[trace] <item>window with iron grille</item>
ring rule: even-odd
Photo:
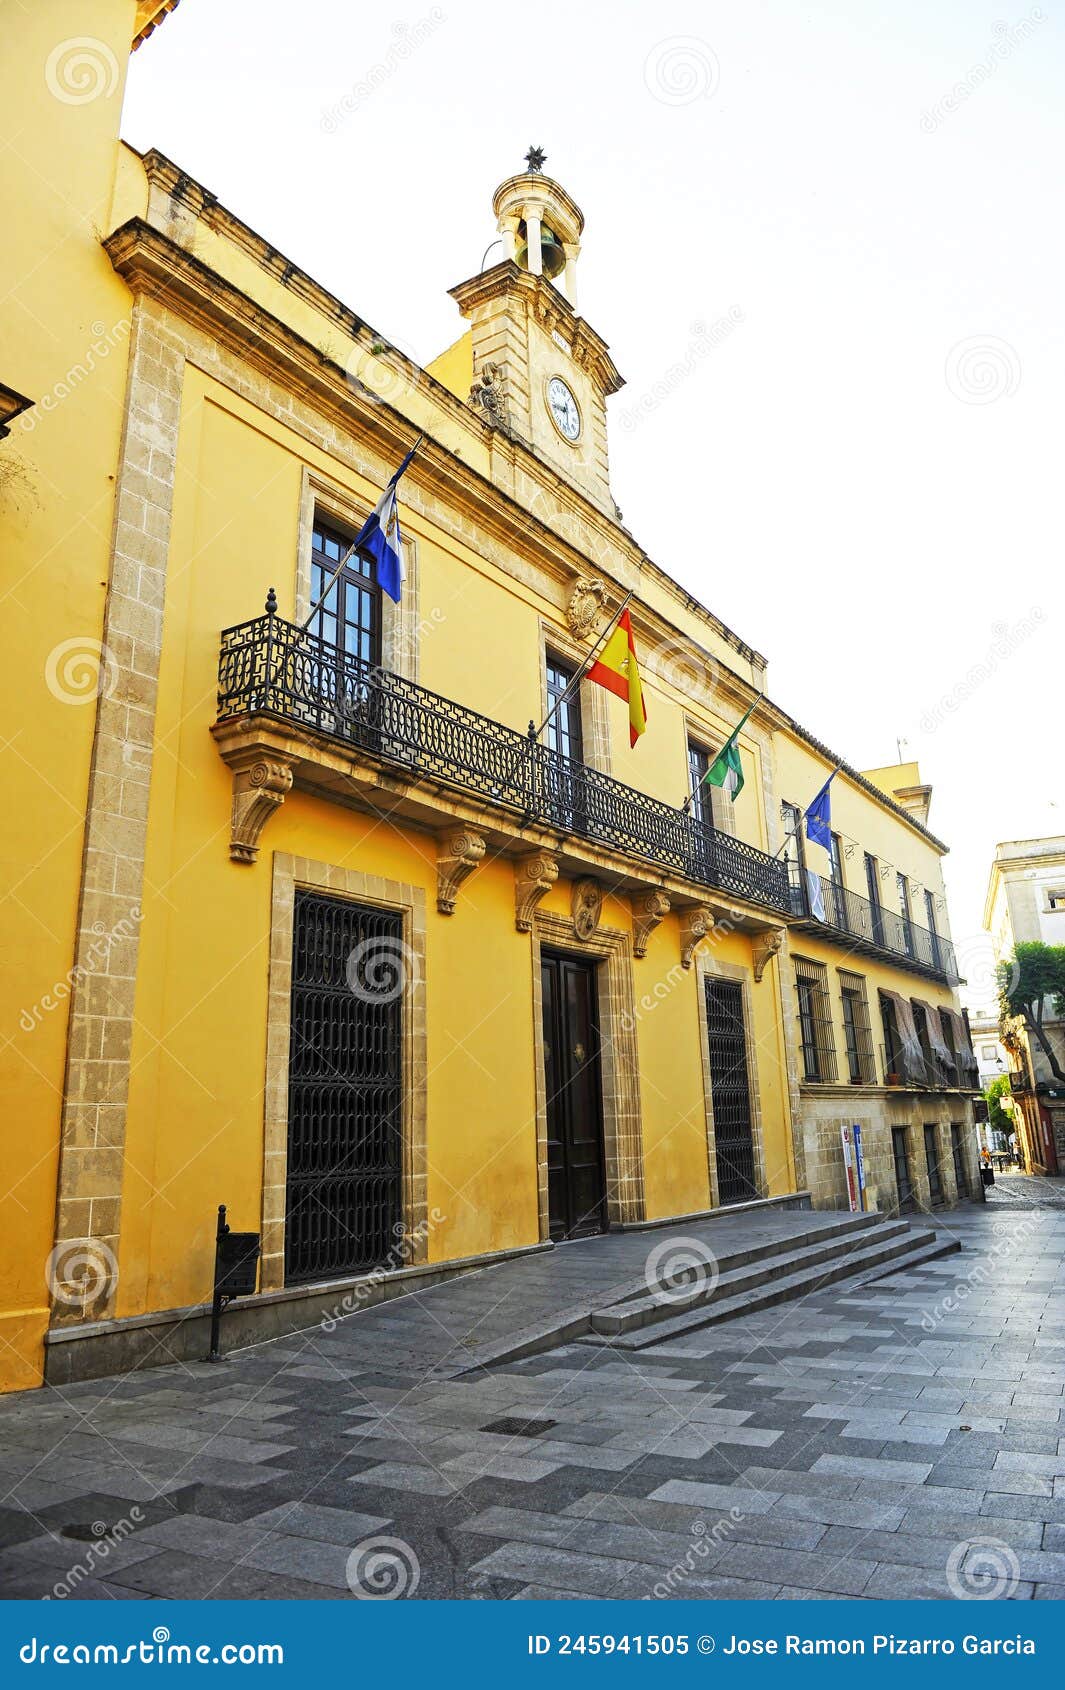
[[[795,964],[800,1039],[803,1057],[805,1082],[811,1083],[835,1081],[837,1074],[826,966],[818,962],[797,957]]]
[[[944,1200],[944,1195],[939,1158],[936,1127],[934,1123],[925,1123],[924,1128],[924,1140],[929,1189],[930,1201],[933,1206],[940,1206]]]
[[[950,1123],[950,1135],[956,1186],[958,1197],[963,1198],[968,1197],[968,1182],[965,1168],[962,1129],[960,1123]]]
[[[839,977],[845,1041],[849,1077],[851,1084],[874,1084],[876,1079],[873,1046],[865,979],[861,976],[845,970],[839,970]]]

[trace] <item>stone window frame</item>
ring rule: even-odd
[[[426,896],[422,887],[282,852],[273,853],[265,1079],[264,1090],[261,1292],[281,1291],[285,1286],[285,1224],[287,1197],[288,1084],[295,893],[301,888],[398,912],[403,918],[403,944],[411,961],[402,1001],[402,1218],[407,1244],[400,1266],[418,1265],[427,1259],[427,1153]]]
[[[753,1033],[753,983],[750,971],[740,965],[728,963],[708,953],[695,952],[696,977],[707,1145],[709,1185],[712,1209],[721,1208],[716,1157],[716,1145],[709,1048],[709,1028],[706,998],[706,982],[709,977],[725,979],[741,984],[742,994],[756,1188],[762,1200],[768,1196],[768,1185],[756,1042]]]
[[[711,764],[726,743],[731,730],[726,730],[724,738],[715,750],[713,743],[716,731],[688,711],[682,710],[682,721],[684,736],[684,774],[686,782],[690,782],[689,757],[689,746],[694,744],[708,756]],[[737,824],[734,798],[722,787],[713,787],[711,791],[711,808],[714,828],[723,833],[737,837]]]
[[[536,1158],[540,1242],[546,1242],[550,1237],[547,1146],[547,1108],[541,961],[543,948],[556,949],[602,964],[596,970],[597,1015],[600,1053],[603,1134],[608,1226],[630,1225],[646,1219],[642,1117],[631,941],[629,932],[598,927],[589,939],[578,938],[572,918],[539,909],[534,914],[531,952],[535,1070]]]
[[[612,773],[612,757],[609,710],[609,695],[603,687],[594,682],[579,688],[584,761],[591,768],[608,775]],[[549,706],[547,686],[547,664],[551,654],[580,672],[588,665],[589,648],[583,647],[567,632],[542,616],[539,620],[539,663],[538,668],[540,707],[536,725],[545,720]]]
[[[371,508],[366,501],[305,463],[301,480],[294,600],[296,621],[301,624],[311,610],[310,592],[313,530],[318,513],[354,534],[360,530]],[[402,542],[405,575],[401,600],[398,605],[384,592],[380,593],[381,617],[381,668],[417,683],[420,664],[419,638],[420,573],[417,541],[405,533]]]

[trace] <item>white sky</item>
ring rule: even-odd
[[[654,558],[770,660],[770,695],[858,768],[896,761],[896,737],[935,788],[930,826],[953,846],[946,865],[952,924],[974,1005],[990,999],[981,906],[994,842],[1065,830],[1060,670],[1065,612],[1056,488],[1060,478],[1062,216],[1056,188],[1065,151],[1061,0],[892,0],[589,3],[391,0],[376,8],[330,0],[186,0],[133,59],[123,132],[136,147],[157,146],[385,335],[424,363],[463,327],[446,288],[476,272],[494,231],[490,194],[534,141],[587,216],[579,274],[581,310],[608,342],[628,385],[612,402],[612,482],[627,525]],[[692,371],[635,423],[632,408],[686,358]],[[696,334],[736,306],[743,320],[712,350]]]

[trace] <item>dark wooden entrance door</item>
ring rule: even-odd
[[[285,1256],[287,1283],[323,1280],[387,1265],[402,1215],[402,1069],[401,1002],[404,972],[402,915],[300,890],[296,892],[291,998],[287,1188]]]
[[[722,1205],[754,1200],[761,1196],[756,1184],[750,1100],[747,1045],[741,984],[719,979],[706,979],[706,992],[712,1108],[714,1123],[719,1200]]]
[[[541,960],[547,1114],[548,1192],[550,1238],[556,1240],[578,1238],[602,1232],[607,1226],[599,1043],[597,1022],[595,966],[582,959],[544,952]]]

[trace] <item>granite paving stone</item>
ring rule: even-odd
[[[78,1600],[350,1598],[349,1556],[375,1537],[395,1538],[418,1563],[417,1598],[818,1599],[954,1598],[946,1566],[980,1536],[1000,1541],[1018,1562],[1015,1599],[1060,1599],[1065,1589],[1065,1184],[1014,1180],[1007,1205],[968,1205],[930,1218],[963,1245],[943,1262],[808,1292],[801,1299],[628,1352],[592,1335],[508,1363],[497,1354],[523,1326],[551,1327],[563,1312],[622,1285],[642,1295],[645,1257],[669,1232],[616,1234],[505,1263],[230,1357],[223,1372],[198,1363],[0,1399],[0,1595],[45,1597],[69,1568],[86,1563],[93,1521],[112,1527],[136,1505],[145,1518],[71,1590]],[[686,1223],[682,1234],[757,1244],[840,1220],[838,1215],[760,1211]],[[992,1280],[972,1277],[1013,1228],[1013,1246]],[[962,1313],[943,1314],[943,1299],[961,1281],[976,1286]]]

